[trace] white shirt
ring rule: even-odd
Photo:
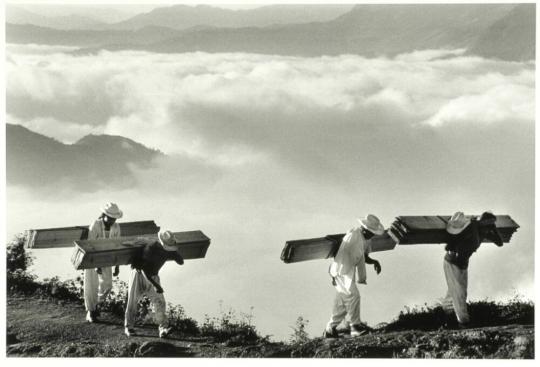
[[[366,275],[365,258],[364,254],[370,252],[370,247],[368,241],[364,238],[361,227],[357,227],[348,231],[344,237],[337,253],[330,267],[330,275],[335,278],[336,284],[336,289],[341,293],[350,294],[351,287],[356,279],[359,283],[366,284]]]
[[[90,225],[88,237],[89,240],[95,239],[110,238],[117,238],[121,236],[119,223],[115,222],[112,226],[111,224],[110,230],[108,236],[106,234],[105,225],[102,219],[97,219]]]

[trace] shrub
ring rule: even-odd
[[[306,327],[309,322],[309,320],[305,320],[302,316],[299,316],[296,321],[295,326],[291,327],[293,329],[293,333],[290,338],[290,342],[293,344],[297,344],[304,343],[310,340],[309,335],[306,331]]]
[[[58,299],[72,301],[78,301],[82,299],[83,290],[82,285],[82,281],[79,276],[74,280],[70,280],[62,281],[58,279],[60,278],[56,276],[51,278],[45,278],[39,285],[39,293],[46,296],[50,296]]]
[[[35,293],[39,289],[40,285],[34,280],[38,277],[25,271],[20,269],[15,269],[17,270],[7,272],[7,289],[8,293],[20,293],[28,295]]]
[[[240,319],[238,319],[234,311],[230,308],[226,313],[222,309],[222,304],[220,301],[220,316],[211,318],[207,315],[205,315],[205,319],[201,328],[201,335],[213,337],[216,342],[227,342],[228,345],[239,345],[254,344],[263,341],[267,341],[269,337],[261,337],[257,332],[255,326],[251,324],[253,316],[252,312],[253,306],[250,310],[249,314],[242,313]]]
[[[125,309],[127,302],[128,286],[126,282],[122,281],[117,278],[113,278],[113,285],[111,290],[107,296],[101,304],[100,309],[111,313],[119,317],[124,317]],[[83,295],[81,298],[83,299]]]
[[[198,335],[200,332],[197,322],[193,318],[186,317],[184,309],[181,305],[173,305],[170,303],[168,303],[167,312],[167,316],[169,325],[182,334],[187,335]]]
[[[25,251],[24,245],[26,236],[19,234],[9,243],[7,245],[7,259],[6,268],[8,273],[13,272],[17,270],[25,271],[32,265],[33,261],[33,257]]]
[[[517,295],[508,301],[500,302],[485,300],[470,302],[468,306],[469,313],[471,317],[471,326],[478,327],[507,325],[510,324],[534,324],[534,305],[532,301],[528,300],[524,300]],[[435,330],[441,327],[457,322],[454,315],[446,315],[441,306],[429,306],[425,305],[420,307],[416,306],[412,308],[406,307],[404,311],[401,311],[397,318],[383,327],[386,330]]]

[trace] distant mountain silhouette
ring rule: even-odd
[[[198,51],[211,52],[241,52],[303,56],[354,54],[370,57],[377,56],[390,56],[417,50],[451,48],[466,48],[472,54],[520,61],[534,57],[535,5],[503,4],[398,4],[394,5],[358,5],[346,13],[330,21],[262,27],[234,28],[214,28],[201,26],[184,31],[161,28],[158,33],[153,27],[137,31],[83,32],[66,31],[62,33],[56,33],[41,29],[30,29],[26,26],[7,25],[6,30],[7,41],[16,43],[76,44],[96,50],[105,49],[111,50],[136,49],[155,52],[174,53]]]
[[[536,17],[535,4],[520,4],[511,11],[508,15],[491,25],[476,41],[469,51],[472,54],[488,57],[511,60],[535,60],[535,23]],[[506,46],[503,48],[499,47],[502,43]]]
[[[17,14],[17,10],[24,10],[41,16],[50,18],[72,16],[80,16],[91,19],[98,22],[101,28],[104,24],[109,24],[119,22],[130,18],[146,9],[150,10],[156,5],[135,5],[135,7],[128,5],[120,7],[114,4],[90,4],[69,4],[65,2],[61,3],[39,3],[34,1],[29,3],[12,2],[6,4],[6,21],[9,22],[12,14]],[[40,25],[26,21],[25,23]]]
[[[13,6],[6,6],[5,21],[14,24],[26,24],[63,30],[86,29],[97,29],[105,27],[106,23],[101,22],[97,20],[79,15],[60,16],[50,17],[39,15],[21,8]]]
[[[62,30],[36,26],[32,25],[25,25],[6,23],[6,39],[8,43],[28,44],[32,43],[48,45],[59,45],[85,47],[97,47],[102,48],[103,45],[122,45],[122,48],[133,48],[138,45],[150,44],[163,41],[172,38],[178,37],[182,32],[168,28],[158,27],[147,27],[137,31],[95,30]]]
[[[191,6],[185,5],[177,5],[157,8],[147,13],[137,15],[127,20],[109,26],[109,29],[126,30],[135,30],[150,26],[158,26],[176,29],[186,29],[197,26],[208,26],[220,28],[262,27],[275,25],[307,23],[317,21],[330,21],[352,9],[352,5],[335,5],[325,4],[323,5],[272,5],[246,10],[233,10],[204,5]]]
[[[64,144],[53,139],[31,131],[24,127],[18,125],[6,124],[6,176],[8,184],[47,188],[56,187],[60,188],[67,187],[79,189],[83,191],[94,191],[108,186],[113,187],[129,187],[135,183],[135,179],[130,169],[130,165],[141,168],[151,167],[155,159],[164,154],[131,140],[120,136],[100,135],[88,135],[73,144]]]

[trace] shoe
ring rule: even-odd
[[[367,326],[360,324],[358,325],[351,325],[351,337],[355,337],[367,334],[369,331],[367,327]]]
[[[329,330],[328,328],[324,330],[323,334],[323,338],[339,338],[339,335],[335,327],[334,327]]]
[[[126,326],[124,332],[127,337],[130,337],[136,335],[135,330],[135,329],[127,327]]]
[[[86,317],[86,321],[90,323],[94,323],[98,322],[97,315],[96,316],[96,311],[88,311]]]
[[[339,335],[350,335],[351,333],[351,331],[350,327],[336,327],[336,330]]]
[[[169,335],[172,329],[173,328],[167,327],[165,328],[159,327],[159,337],[162,338],[167,338]]]

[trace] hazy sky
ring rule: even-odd
[[[201,2],[189,1],[122,1],[104,2],[96,1],[96,2],[77,0],[68,1],[34,0],[32,1],[9,1],[8,4],[25,9],[33,13],[45,16],[63,16],[75,14],[89,16],[107,22],[117,22],[141,13],[145,13],[150,11],[155,8],[180,4],[195,6]],[[202,3],[204,4],[234,10],[251,9],[270,4],[260,1],[231,1],[229,5],[226,1],[209,0]],[[105,14],[100,10],[107,9],[111,13]]]
[[[286,265],[278,259],[285,241],[341,233],[356,225],[355,218],[374,212],[386,226],[398,215],[448,215],[458,210],[475,215],[487,210],[510,215],[521,225],[512,242],[501,249],[484,244],[471,259],[469,299],[506,299],[517,293],[533,296],[534,244],[534,64],[496,61],[461,56],[461,51],[424,51],[391,58],[369,59],[358,56],[303,58],[245,54],[155,54],[128,51],[76,57],[65,53],[66,48],[14,45],[7,48],[6,85],[8,122],[21,124],[39,133],[70,143],[91,132],[123,135],[169,155],[150,171],[135,170],[137,185],[109,190],[105,187],[59,187],[55,182],[41,182],[42,188],[57,188],[57,192],[29,187],[7,186],[7,238],[24,229],[85,224],[97,217],[101,203],[115,200],[125,213],[124,221],[150,219],[175,231],[202,229],[212,240],[206,260],[188,261],[184,267],[166,264],[162,277],[167,300],[184,305],[187,314],[202,322],[204,314],[217,315],[219,299],[226,306],[247,313],[251,305],[259,331],[286,339],[298,315],[308,319],[311,336],[319,335],[330,315],[334,292],[327,274],[329,259]],[[445,293],[442,245],[399,246],[393,251],[374,254],[384,268],[379,276],[368,268],[368,286],[361,286],[362,318],[372,325],[389,320],[407,305],[431,304]],[[75,276],[70,263],[71,250],[33,250],[36,260],[35,271],[42,276]],[[127,280],[128,267],[122,268],[122,278]]]

